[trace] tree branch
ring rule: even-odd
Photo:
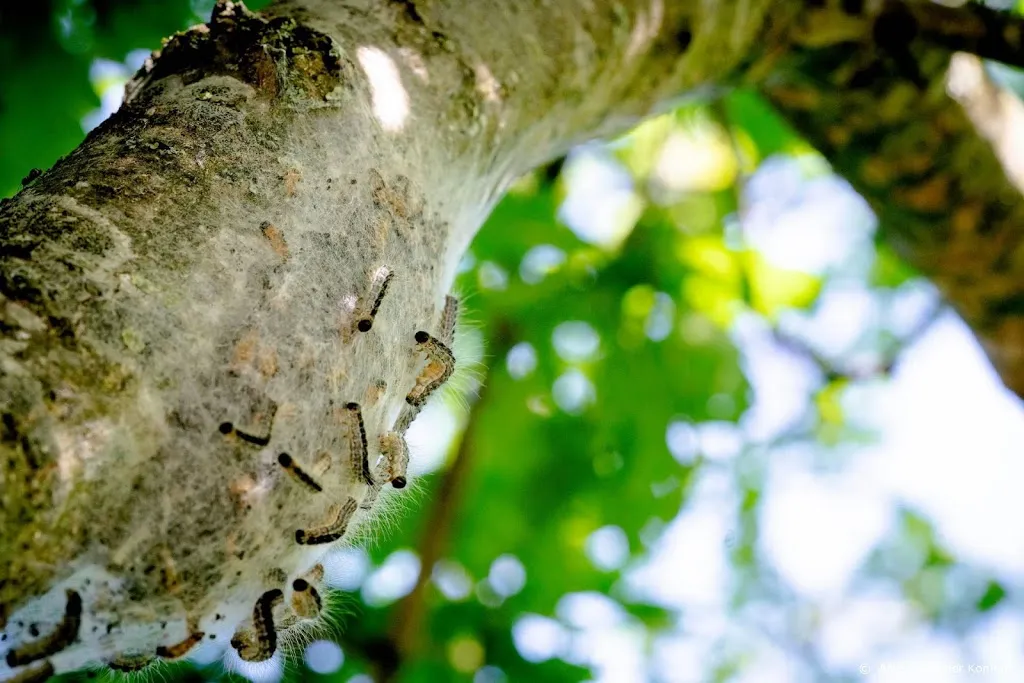
[[[797,0],[561,0],[510,4],[501,0],[276,0],[265,15],[219,0],[210,25],[192,29],[171,39],[134,82],[124,107],[72,153],[0,206],[0,622],[9,648],[33,639],[18,615],[63,611],[70,588],[81,600],[80,631],[52,661],[58,674],[123,652],[152,652],[191,634],[191,623],[228,642],[272,577],[300,577],[317,560],[315,549],[295,544],[295,529],[321,524],[333,501],[368,498],[348,460],[357,459],[359,438],[341,441],[348,402],[363,401],[364,447],[394,428],[419,364],[413,335],[434,329],[461,256],[491,206],[512,178],[586,138],[621,132],[678,95],[719,86],[742,71],[769,73],[764,90],[879,210],[886,236],[935,282],[982,339],[1005,382],[1024,394],[1024,208],[997,157],[944,87],[949,43],[937,49],[938,24],[906,22],[911,4],[873,20],[837,16],[834,2],[808,12]],[[276,477],[274,452],[336,461],[327,497],[290,487],[287,477]],[[352,316],[383,264],[396,275],[370,333],[354,332]],[[1001,54],[1014,42],[1012,29],[994,49]]]
[[[887,0],[884,5],[883,15],[887,13],[901,23],[904,37],[912,39],[916,33],[926,42],[951,52],[960,51],[1013,66],[1024,67],[1024,17],[1013,13],[993,9],[979,2],[967,2],[957,7],[948,7],[932,1],[923,2],[911,0]]]
[[[879,359],[869,365],[857,365],[846,363],[839,363],[818,350],[806,340],[775,326],[770,330],[774,339],[781,347],[805,358],[817,366],[829,381],[840,379],[861,380],[890,373],[899,361],[902,354],[913,345],[931,329],[946,309],[941,302],[927,311],[915,325],[897,341],[893,348],[884,349]]]
[[[989,8],[980,2],[968,1],[957,7],[945,6],[931,0],[882,0],[878,2],[851,2],[836,0],[817,0],[808,3],[803,15],[804,31],[798,33],[800,41],[807,45],[834,44],[841,41],[862,42],[870,41],[877,49],[891,52],[904,50],[911,41],[918,40],[949,53],[961,51],[1014,66],[1024,67],[1024,18],[1016,14]]]
[[[465,0],[399,3],[388,0],[278,0],[260,15],[231,0],[218,0],[210,22],[173,36],[132,81],[121,110],[91,133],[79,148],[0,206],[0,552],[0,621],[10,648],[32,639],[18,614],[60,613],[69,587],[81,597],[83,629],[53,663],[58,673],[130,652],[149,652],[190,635],[190,623],[227,642],[267,588],[266,575],[300,577],[330,546],[296,543],[297,530],[340,520],[331,505],[369,500],[365,481],[346,462],[359,459],[359,445],[346,404],[359,401],[363,450],[405,424],[396,422],[422,360],[414,343],[418,331],[434,332],[459,261],[497,196],[520,174],[582,140],[620,132],[682,92],[714,86],[731,77],[759,47],[765,14],[776,0],[725,0],[711,4],[654,0],[564,0],[542,3]],[[332,461],[321,496],[298,490],[277,474],[275,457],[287,450],[297,462]],[[371,330],[356,329],[354,320],[382,265],[395,274]],[[0,679],[13,672],[0,661]]]
[[[814,43],[802,42],[775,63],[773,72],[761,83],[764,93],[789,120],[871,204],[879,217],[882,235],[906,259],[934,281],[941,292],[974,331],[1007,387],[1024,397],[1024,260],[1017,255],[1024,247],[1024,207],[1017,184],[1000,161],[1015,156],[1009,149],[998,153],[947,89],[948,53],[919,36],[904,43],[898,52],[880,51],[873,41],[825,40]],[[802,35],[812,35],[806,25]]]

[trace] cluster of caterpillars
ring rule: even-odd
[[[455,370],[455,359],[450,347],[453,341],[458,310],[458,299],[447,295],[442,314],[439,337],[422,330],[414,334],[417,350],[425,354],[426,362],[406,398],[405,405],[394,429],[379,436],[376,445],[382,458],[375,471],[372,466],[370,445],[360,404],[353,401],[344,405],[348,424],[347,436],[352,477],[367,487],[361,503],[349,495],[345,501],[331,504],[324,519],[312,526],[294,530],[296,544],[308,546],[330,544],[343,538],[358,507],[367,510],[372,508],[384,484],[389,483],[398,490],[406,486],[409,455],[404,433],[431,395],[449,379]],[[321,600],[312,579],[297,579],[293,582],[290,605],[280,617],[286,621],[282,623],[274,616],[285,598],[283,592],[276,588],[263,593],[254,607],[251,628],[236,634],[231,643],[243,660],[253,662],[264,661],[272,657],[277,647],[278,631],[289,627],[289,620],[314,618],[320,614]],[[355,329],[361,333],[369,333],[395,275],[389,266],[381,266],[372,274],[369,292],[356,307]],[[280,453],[276,461],[290,477],[313,494],[323,493],[324,488],[314,475],[287,453]],[[228,422],[220,427],[224,434],[234,433],[243,440],[258,446],[268,445],[269,440],[239,432]],[[373,388],[378,394],[386,388],[386,383],[379,379]]]
[[[251,627],[238,631],[230,641],[242,660],[250,662],[266,661],[273,656],[277,648],[279,633],[288,630],[301,622],[319,619],[323,605],[321,596],[317,587],[323,579],[324,571],[322,565],[318,564],[304,576],[292,581],[289,600],[285,602],[285,593],[279,588],[273,588],[264,592],[255,603],[251,619]]]
[[[250,626],[235,633],[230,641],[242,660],[254,662],[264,661],[272,657],[277,648],[279,632],[290,628],[303,621],[319,619],[322,608],[322,599],[317,587],[322,581],[324,574],[323,565],[317,564],[304,576],[292,581],[289,601],[284,603],[285,592],[280,588],[273,588],[264,592],[254,606]],[[206,634],[191,624],[191,632],[184,640],[171,645],[158,647],[155,655],[141,653],[119,655],[107,663],[111,669],[124,673],[132,673],[147,668],[156,658],[172,660],[182,658],[194,647],[199,644]]]
[[[9,679],[6,683],[41,683],[56,674],[50,658],[70,646],[77,640],[82,620],[82,598],[77,591],[67,590],[65,611],[61,620],[51,632],[44,636],[8,651],[5,657],[6,665],[11,668],[26,667]],[[157,657],[165,659],[178,659],[188,653],[203,637],[205,633],[194,631],[181,642],[156,648],[155,655],[146,653],[119,655],[108,663],[111,669],[123,672],[139,671],[147,666]]]
[[[371,510],[383,485],[389,482],[396,490],[406,487],[409,455],[404,433],[432,394],[450,378],[455,369],[455,359],[450,347],[453,342],[458,312],[458,298],[448,295],[442,312],[439,338],[421,330],[413,334],[418,350],[425,354],[427,362],[417,377],[394,429],[379,436],[376,444],[382,459],[376,470],[371,465],[370,446],[360,404],[352,401],[345,405],[349,425],[348,438],[351,471],[354,478],[368,487],[361,503],[350,497],[343,503],[335,503],[329,507],[325,519],[317,526],[295,530],[295,541],[303,546],[332,543],[343,537],[357,506],[365,510]],[[363,334],[373,330],[374,321],[394,277],[394,271],[384,264],[373,272],[368,294],[357,304],[355,329]],[[287,453],[280,453],[277,461],[292,478],[315,493],[323,492],[322,485]],[[387,387],[385,380],[378,380],[371,389],[375,396]],[[256,438],[236,432],[241,438],[256,444]]]
[[[295,543],[306,546],[330,544],[343,538],[358,508],[371,510],[386,482],[399,490],[406,486],[409,455],[404,433],[433,393],[449,379],[455,370],[455,359],[451,350],[458,313],[458,299],[447,295],[437,336],[421,330],[414,333],[417,353],[423,353],[426,361],[406,399],[401,413],[393,429],[380,435],[375,443],[381,457],[375,472],[370,461],[370,445],[359,402],[349,402],[345,406],[349,424],[348,439],[353,478],[365,484],[366,490],[361,503],[353,497],[331,505],[320,523],[294,531]],[[292,582],[288,602],[281,587],[263,592],[254,605],[250,624],[236,632],[230,642],[242,660],[252,662],[266,661],[274,655],[278,644],[278,634],[305,620],[318,618],[323,605],[317,586],[323,578],[323,565],[316,565],[310,572]],[[48,658],[67,648],[77,639],[82,617],[82,598],[75,590],[68,590],[65,614],[53,632],[46,636],[12,649],[6,653],[6,664],[12,668],[26,667],[6,683],[41,683],[54,675],[54,667]],[[179,642],[157,647],[155,653],[123,653],[107,663],[112,670],[129,673],[143,670],[158,658],[172,660],[182,658],[206,637],[196,623],[189,623],[189,636]],[[355,329],[362,333],[369,333],[394,276],[391,267],[381,266],[373,273],[369,292],[356,310]],[[295,482],[313,494],[323,494],[324,488],[317,479],[317,464],[310,470],[303,468],[290,453],[281,452],[276,462]],[[238,429],[232,422],[223,422],[217,427],[220,433],[261,448],[271,444],[271,436],[257,436]],[[379,379],[372,389],[378,394],[386,389],[386,383]]]

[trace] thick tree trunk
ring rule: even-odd
[[[938,83],[949,55],[935,41],[1013,54],[1020,32],[985,42],[975,30],[921,16],[930,3],[763,0],[560,0],[538,4],[489,0],[281,0],[261,17],[221,1],[210,24],[176,36],[130,86],[123,110],[0,210],[0,626],[8,665],[27,679],[99,662],[130,669],[152,656],[183,655],[199,636],[232,642],[243,658],[261,660],[313,615],[316,562],[331,541],[368,519],[380,483],[401,473],[396,447],[419,402],[449,371],[443,308],[457,262],[489,209],[515,176],[585,138],[614,133],[680,95],[714,88],[741,74],[762,85],[772,99],[876,205],[894,244],[935,279],[981,337],[1010,387],[1024,393],[1024,355],[1020,352],[1019,195],[986,141],[1001,139],[990,99],[966,98],[968,116],[984,123],[980,136]],[[367,472],[382,452],[395,467]]]
[[[492,205],[515,176],[582,139],[618,131],[679,94],[713,86],[736,70],[762,34],[768,0],[704,3],[586,0],[523,4],[499,1],[283,0],[259,17],[228,1],[218,4],[211,23],[175,37],[129,87],[124,107],[69,156],[0,208],[0,412],[2,419],[0,553],[0,625],[6,620],[7,663],[29,678],[103,662],[129,669],[155,654],[172,658],[185,652],[200,636],[231,642],[245,659],[262,660],[304,619],[302,586],[329,542],[369,517],[379,481],[369,467],[415,416],[415,395],[449,362],[433,338],[445,339],[441,312],[458,260]]]

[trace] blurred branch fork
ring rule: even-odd
[[[898,341],[894,348],[887,350],[885,354],[871,365],[841,364],[825,356],[804,339],[776,327],[772,331],[772,335],[776,342],[788,350],[806,358],[819,368],[829,382],[842,379],[859,380],[890,373],[903,353],[930,330],[946,309],[944,305],[938,304],[922,316],[919,322]]]

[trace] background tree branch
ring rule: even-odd
[[[1017,184],[1001,160],[1015,157],[1009,150],[993,148],[992,141],[1006,142],[982,131],[1002,126],[996,120],[1015,108],[1009,100],[982,113],[977,91],[967,112],[949,91],[947,78],[950,56],[948,49],[934,46],[924,35],[911,35],[894,51],[863,34],[860,40],[802,41],[777,63],[775,71],[762,83],[763,92],[778,109],[870,203],[881,220],[881,235],[898,253],[936,283],[942,293],[975,332],[1008,388],[1024,396],[1024,268],[1024,207]],[[810,36],[819,17],[809,16],[797,35]]]

